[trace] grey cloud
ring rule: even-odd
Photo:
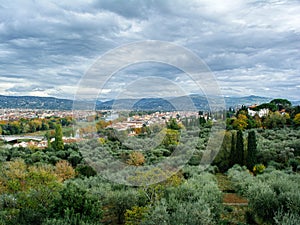
[[[61,96],[74,94],[74,90],[67,88],[77,84],[80,79],[98,57],[114,47],[134,41],[152,39],[168,41],[186,47],[201,57],[215,73],[222,87],[224,94],[244,94],[255,93],[276,95],[284,91],[284,88],[290,88],[288,95],[294,98],[300,95],[299,86],[300,57],[298,49],[300,49],[300,6],[297,0],[283,1],[230,0],[226,1],[219,0],[213,1],[204,0],[196,1],[165,0],[141,1],[136,0],[124,1],[93,0],[83,1],[32,1],[28,0],[17,3],[0,1],[0,77],[22,79],[26,87],[37,85],[37,94],[43,90],[50,95]],[[118,84],[129,78],[138,79],[137,73],[143,76],[161,74],[167,78],[176,77],[181,71],[172,70],[157,66],[142,66],[120,71],[111,86],[117,90]],[[0,94],[21,93],[26,94],[26,90],[15,87],[11,84],[20,85],[15,81],[6,81],[4,78],[1,82],[5,88],[0,90]],[[180,84],[184,84],[184,79],[179,79]],[[47,85],[55,88],[50,90]],[[180,57],[174,53],[174,57]],[[254,80],[260,79],[259,83]]]
[[[31,92],[40,91],[44,91],[49,88],[55,88],[53,87],[47,87],[43,88],[39,86],[35,85],[25,86],[15,85],[14,87],[7,89],[6,90],[6,91],[11,92]]]

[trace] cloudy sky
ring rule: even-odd
[[[292,100],[300,100],[300,0],[268,0],[264,1],[250,0],[192,0],[188,1],[180,0],[105,0],[84,0],[36,1],[32,0],[8,1],[0,0],[0,95],[28,95],[73,98],[81,79],[102,55],[118,47],[134,42],[149,40],[165,41],[186,48],[201,58],[207,65],[217,80],[222,94],[226,96],[238,96],[255,95],[271,97],[283,97]],[[131,65],[118,71],[106,82],[105,87],[100,87],[103,97],[120,96],[135,90],[139,93],[144,91],[163,94],[162,89],[156,87],[160,84],[168,90],[168,86],[179,93],[196,93],[201,91],[186,74],[175,66],[148,62]]]

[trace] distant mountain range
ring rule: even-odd
[[[199,110],[208,110],[209,108],[208,102],[206,97],[199,95],[191,95],[187,96],[169,98],[165,99],[161,98],[153,98],[131,99],[122,99],[106,101],[96,101],[96,110],[107,109],[121,109],[144,110],[162,110],[166,111],[179,110],[185,110],[192,106]],[[73,106],[73,101],[68,99],[60,99],[52,97],[45,97],[23,96],[6,96],[0,95],[0,108],[15,108],[40,109],[63,110],[72,110]],[[242,105],[246,105],[259,104],[269,102],[273,99],[270,98],[257,96],[247,96],[245,97],[224,97],[226,108],[239,106]],[[299,105],[300,101],[294,101],[292,105]]]

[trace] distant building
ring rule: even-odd
[[[265,108],[263,109],[258,110],[260,111],[251,110],[254,108],[256,107],[252,107],[252,109],[250,107],[248,107],[248,114],[251,116],[255,116],[256,114],[260,117],[267,116],[269,113],[269,109]]]

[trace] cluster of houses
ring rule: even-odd
[[[120,122],[112,123],[112,124],[108,126],[108,128],[112,128],[120,131],[123,130],[131,130],[137,128],[141,128],[144,126],[149,126],[153,124],[164,124],[172,118],[182,118],[194,116],[198,116],[198,112],[155,112],[155,113],[144,115],[135,115],[127,118],[127,120]],[[132,136],[135,133],[131,133]]]
[[[64,118],[70,116],[74,116],[72,111],[48,110],[24,109],[0,109],[0,121],[10,121],[17,120],[21,118],[28,119],[40,118],[42,119],[51,117],[55,117]]]

